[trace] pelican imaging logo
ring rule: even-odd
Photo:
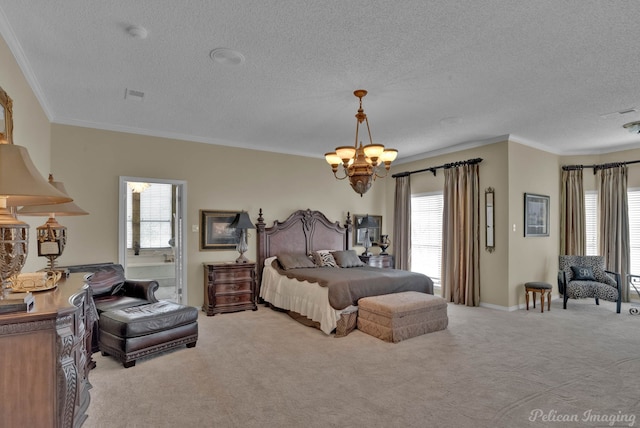
[[[532,410],[528,419],[532,422],[553,423],[581,422],[586,423],[594,423],[603,424],[598,426],[620,427],[622,426],[635,427],[636,415],[619,411],[615,413],[602,413],[589,409],[580,414],[560,413],[553,409],[546,411],[539,409]]]

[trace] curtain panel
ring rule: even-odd
[[[456,167],[444,169],[445,180],[444,191],[442,268],[442,296],[448,301],[469,306],[478,306],[480,302],[480,283],[479,262],[480,240],[480,211],[479,164],[466,164]]]
[[[411,196],[410,175],[396,177],[395,190],[393,235],[392,239],[395,257],[395,269],[410,270],[411,264]]]
[[[560,255],[585,255],[586,249],[586,228],[583,177],[583,169],[577,169],[575,170],[562,170],[562,177],[560,227]]]
[[[600,255],[604,256],[607,269],[611,271],[617,272],[621,275],[622,291],[622,301],[629,302],[627,275],[629,273],[630,263],[629,225],[627,191],[628,169],[626,165],[596,170],[598,189],[598,195],[599,203],[598,207],[599,227],[599,249]]]

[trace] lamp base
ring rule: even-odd
[[[235,260],[235,263],[247,263],[251,261],[245,257],[243,253],[241,253],[239,257]]]

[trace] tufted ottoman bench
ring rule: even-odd
[[[187,306],[165,301],[161,301],[144,305],[103,312],[100,316],[98,346],[103,355],[110,355],[122,362],[125,368],[134,366],[137,358],[168,350],[185,344],[189,348],[195,346],[198,338],[198,327],[197,323],[198,311],[195,307]]]
[[[446,329],[448,324],[447,307],[446,301],[440,297],[429,294],[412,291],[363,298],[358,301],[358,313],[357,328],[368,334],[386,341],[395,343],[415,336]]]

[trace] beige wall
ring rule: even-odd
[[[559,242],[559,177],[558,156],[513,142],[509,142],[509,221],[506,226],[509,234],[509,274],[508,307],[513,308],[524,303],[525,298],[523,284],[530,281],[544,281],[554,285],[554,293],[557,293],[557,278]],[[524,237],[524,192],[550,196],[550,224],[548,237]]]
[[[36,167],[45,179],[48,175],[50,168],[50,122],[31,88],[24,77],[23,74],[3,38],[0,36],[0,86],[13,99],[13,120],[14,124],[13,137],[14,144],[25,147]],[[32,238],[29,247],[29,256],[25,265],[24,271],[33,271],[45,266],[45,259],[37,260],[37,246]],[[36,226],[44,223],[46,219],[34,217],[24,217],[20,219],[30,225],[32,237]]]
[[[307,208],[322,211],[330,220],[344,223],[347,213],[383,215],[386,197],[383,184],[378,180],[362,198],[351,189],[347,182],[335,180],[325,160],[204,144],[55,124],[52,127],[52,165],[56,179],[64,182],[67,190],[79,206],[90,212],[89,216],[63,218],[68,229],[69,241],[61,260],[60,264],[75,264],[118,260],[118,176],[129,176],[162,179],[183,180],[187,182],[187,231],[186,253],[187,257],[188,303],[199,307],[203,300],[203,262],[233,260],[239,255],[234,251],[199,251],[198,233],[191,233],[191,225],[199,225],[199,209],[248,211],[253,221],[257,220],[259,208],[263,209],[265,221],[269,226],[276,220],[283,220],[294,210]],[[250,232],[248,258],[255,260],[256,252],[255,233]]]

